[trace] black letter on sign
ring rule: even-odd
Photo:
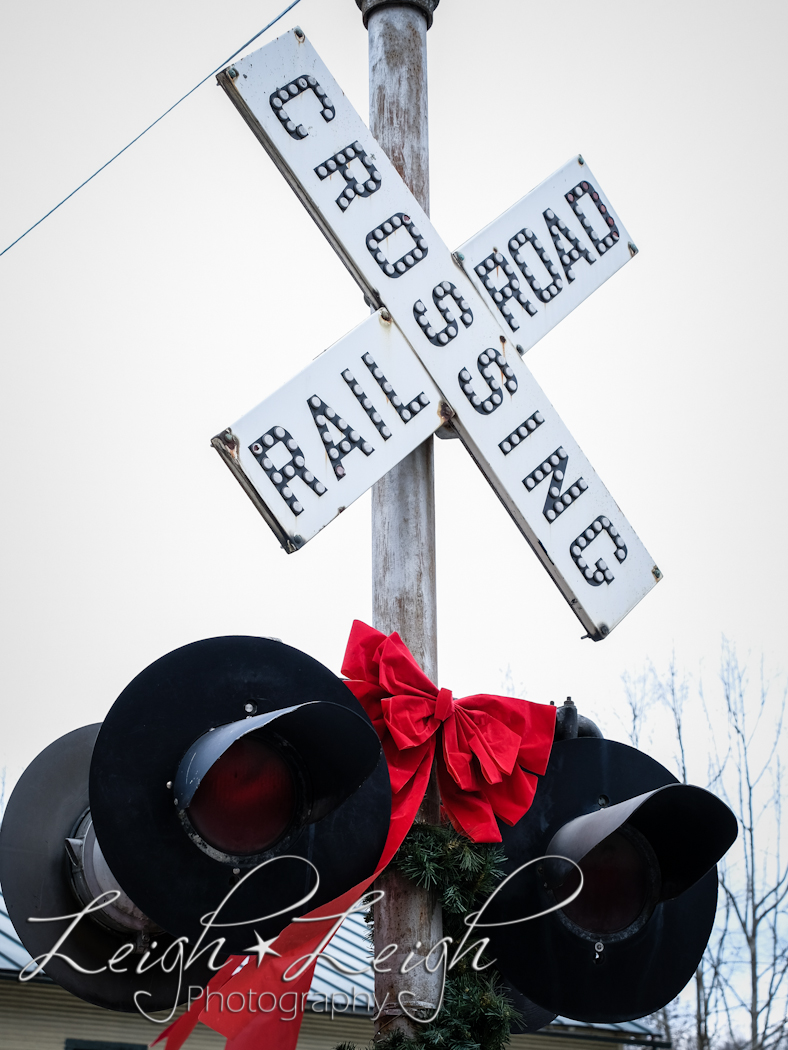
[[[529,228],[524,228],[513,236],[509,243],[515,261],[537,298],[546,303],[549,302],[559,294],[563,286],[560,278],[558,269],[534,233]],[[543,264],[550,278],[548,285],[544,288],[539,284],[534,274],[527,264],[526,253],[526,245],[531,245],[533,251]],[[531,307],[527,312],[536,313],[535,308]]]
[[[449,308],[445,303],[446,297],[451,296],[461,312],[461,320],[466,329],[473,323],[473,315],[467,302],[453,284],[448,281],[444,281],[433,289],[432,297],[435,304],[446,322],[445,326],[439,333],[432,327],[427,316],[426,308],[421,300],[416,301],[413,308],[414,316],[430,342],[437,346],[443,346],[456,337],[458,329],[457,323],[453,317]]]
[[[391,437],[391,431],[375,408],[372,402],[366,395],[362,387],[356,380],[348,368],[341,374],[364,410],[371,420],[385,441]]]
[[[544,423],[544,418],[540,412],[536,411],[529,417],[514,431],[498,444],[504,455],[508,455],[520,442],[530,436],[538,427]]]
[[[343,212],[356,197],[368,197],[379,189],[381,184],[381,176],[359,142],[355,142],[333,156],[314,169],[320,180],[324,180],[337,171],[343,176],[347,184],[335,201]],[[356,182],[356,177],[350,169],[350,164],[356,158],[365,168],[368,176],[365,182]]]
[[[384,273],[389,277],[397,278],[419,263],[428,253],[428,245],[409,216],[403,213],[396,213],[366,236],[367,248]],[[400,259],[393,263],[389,261],[382,249],[382,242],[402,227],[407,230],[415,246],[405,253]]]
[[[627,548],[616,529],[611,523],[607,517],[599,516],[576,539],[570,546],[570,552],[575,563],[583,574],[587,582],[593,586],[598,586],[605,582],[609,585],[615,578],[610,570],[602,559],[597,560],[595,569],[588,565],[583,556],[587,551],[587,547],[605,530],[615,544],[615,556],[621,564],[627,557]]]
[[[370,353],[364,355],[363,360],[387,398],[396,410],[402,421],[406,424],[425,407],[430,403],[426,394],[422,391],[408,403],[404,403],[373,359]],[[384,427],[381,433],[385,430],[384,437],[391,436],[388,428]]]
[[[614,220],[605,204],[603,204],[598,193],[592,185],[586,181],[582,181],[573,190],[566,194],[566,199],[580,220],[586,233],[594,244],[599,254],[603,254],[619,240],[620,235]],[[605,235],[601,238],[597,237],[589,219],[580,208],[579,201],[587,193],[600,214],[607,228]]]
[[[571,267],[581,258],[592,265],[595,261],[588,249],[584,247],[577,237],[563,221],[557,218],[553,211],[548,209],[543,214],[553,241],[558,252],[561,263],[568,280],[572,282],[576,277]],[[563,241],[570,245],[568,249]]]
[[[458,378],[461,386],[469,401],[476,411],[483,415],[493,413],[503,403],[503,395],[499,381],[493,374],[492,365],[497,365],[506,389],[511,395],[516,392],[518,385],[514,373],[501,352],[493,349],[489,349],[479,355],[477,362],[478,370],[490,389],[491,393],[483,402],[474,392],[470,374],[465,368],[459,373]]]
[[[311,89],[321,105],[321,114],[326,122],[332,121],[335,115],[335,110],[331,101],[313,76],[298,77],[290,83],[272,93],[269,98],[269,102],[273,111],[281,121],[283,126],[294,139],[299,140],[309,136],[306,128],[302,125],[296,126],[294,122],[290,120],[285,110],[285,104],[305,91]]]
[[[530,317],[538,311],[520,288],[520,282],[514,275],[514,269],[505,257],[499,252],[495,251],[475,267],[476,272],[493,301],[508,323],[511,330],[517,330],[519,325],[512,313],[511,302],[518,302]],[[499,288],[495,282],[497,268],[501,268],[508,279]],[[513,240],[512,244],[518,243]]]
[[[252,453],[293,513],[297,515],[303,512],[303,507],[297,500],[290,487],[291,479],[298,477],[320,497],[326,492],[326,488],[306,467],[302,451],[288,431],[281,427],[277,426],[271,428],[249,447]],[[292,457],[282,468],[277,469],[273,462],[269,457],[272,449],[279,443],[283,443]]]
[[[360,448],[365,455],[369,456],[374,452],[374,448],[355,431],[329,406],[319,396],[311,396],[307,402],[316,425],[319,431],[336,476],[339,480],[347,474],[341,463],[345,456],[355,449]],[[337,443],[333,443],[329,430],[329,423],[339,430],[344,437]]]
[[[551,522],[587,490],[588,485],[582,477],[570,485],[565,493],[561,495],[569,455],[560,447],[536,469],[523,479],[523,483],[529,491],[533,491],[544,479],[552,475],[552,478],[543,510],[544,516]]]

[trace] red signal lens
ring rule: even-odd
[[[630,926],[639,918],[647,904],[652,881],[649,860],[643,851],[627,837],[615,831],[595,846],[579,863],[585,881],[578,898],[562,909],[570,920],[587,932],[599,935],[616,933]],[[564,900],[574,892],[579,884],[579,875],[575,869],[555,894],[557,901]]]
[[[262,740],[251,736],[245,736],[235,741],[214,764],[202,780],[188,808],[189,819],[198,834],[212,847],[229,855],[251,855],[263,852],[275,844],[289,828],[295,814],[297,793],[292,771],[280,753]]]

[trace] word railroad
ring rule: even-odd
[[[603,638],[662,577],[659,570],[521,358],[524,353],[637,252],[636,248],[582,157],[576,157],[452,254],[300,29],[295,29],[219,74],[221,84],[377,311],[213,442],[287,551],[296,551],[404,457],[449,421],[592,639]]]

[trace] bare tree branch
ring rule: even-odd
[[[788,865],[783,852],[782,834],[787,785],[783,761],[788,688],[782,676],[769,676],[761,659],[754,682],[732,643],[722,638],[718,691],[707,694],[700,679],[696,691],[706,722],[702,732],[711,740],[707,786],[727,802],[739,820],[739,838],[719,867],[720,905],[708,948],[694,977],[691,1023],[677,1001],[652,1019],[684,1050],[788,1050]],[[624,677],[628,735],[636,747],[644,733],[646,720],[668,716],[674,739],[677,774],[686,784],[696,757],[691,725],[690,679],[680,671],[673,653],[664,675],[648,665],[640,675]]]

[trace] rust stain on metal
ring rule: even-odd
[[[438,406],[438,415],[444,424],[450,421],[455,416],[455,412],[447,402],[441,399]]]
[[[211,440],[211,444],[218,448],[221,444],[221,451],[237,462],[239,459],[240,445],[237,438],[229,428],[217,435]]]

